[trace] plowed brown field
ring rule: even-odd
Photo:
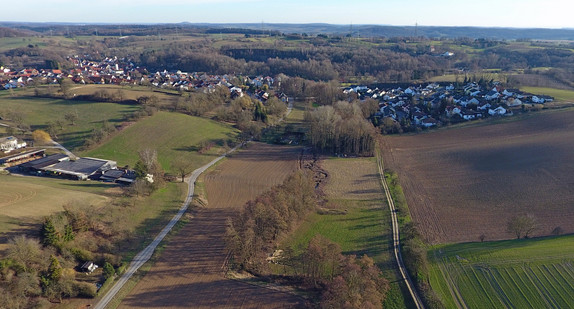
[[[554,228],[560,226],[565,233],[574,233],[574,111],[554,111],[547,113],[532,115],[520,121],[439,131],[411,136],[385,137],[385,166],[398,172],[414,221],[418,223],[425,238],[432,243],[478,241],[481,234],[486,235],[486,240],[512,238],[511,234],[506,233],[506,221],[514,215],[531,214],[537,218],[540,227],[532,236],[549,235]]]
[[[123,301],[119,308],[295,308],[303,306],[304,299],[291,294],[224,278],[224,266],[226,255],[223,238],[227,218],[236,214],[241,206],[272,186],[281,183],[290,174],[298,168],[298,159],[301,148],[272,146],[263,144],[253,143],[247,149],[233,155],[205,177],[205,182],[208,199],[208,206],[200,211],[169,242],[159,260]]]

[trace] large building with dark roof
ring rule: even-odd
[[[18,165],[22,171],[34,174],[42,174],[50,176],[55,176],[72,179],[82,180],[86,180],[90,178],[99,179],[100,175],[107,171],[117,169],[117,163],[113,161],[94,158],[80,158],[72,161],[66,154],[55,154]]]
[[[117,168],[117,163],[113,161],[94,158],[80,158],[76,160],[63,161],[43,168],[44,171],[66,178],[69,178],[81,180],[85,180],[97,174],[100,174],[105,171]]]
[[[43,168],[63,161],[70,160],[68,156],[64,154],[54,154],[34,160],[19,165],[20,169],[26,172],[35,173],[39,173],[43,172]]]

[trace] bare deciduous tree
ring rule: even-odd
[[[533,215],[527,214],[525,215],[515,216],[509,219],[507,223],[507,232],[513,234],[518,239],[523,238],[521,237],[528,238],[530,234],[538,228],[537,220]]]
[[[172,167],[177,173],[181,178],[181,181],[184,182],[186,176],[188,176],[193,170],[193,166],[192,161],[186,158],[182,157],[178,157],[177,159],[172,162]]]

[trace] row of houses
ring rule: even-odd
[[[33,68],[16,71],[0,66],[0,89],[7,89],[25,87],[33,83],[49,84],[56,83],[63,78],[67,78],[78,84],[105,84],[128,85],[149,85],[160,88],[176,89],[181,91],[200,90],[207,92],[214,91],[217,86],[225,86],[236,95],[242,95],[232,83],[239,83],[247,87],[260,88],[264,85],[273,85],[274,79],[269,76],[258,76],[251,78],[247,76],[240,76],[227,74],[219,75],[213,75],[195,72],[191,73],[179,71],[170,71],[166,70],[154,72],[150,72],[145,68],[136,66],[129,58],[107,57],[98,61],[83,59],[77,56],[67,59],[74,65],[73,69],[66,70],[52,69],[37,69]]]
[[[409,86],[405,88],[398,87],[386,89],[372,88],[365,86],[346,87],[343,92],[347,94],[355,93],[359,99],[374,99],[379,101],[380,110],[376,117],[388,117],[398,122],[412,124],[423,127],[431,127],[439,124],[454,117],[464,120],[471,120],[493,116],[513,115],[512,108],[519,107],[525,104],[543,104],[554,101],[552,97],[544,95],[536,95],[524,92],[517,89],[506,89],[499,83],[493,83],[488,87],[482,87],[476,83],[469,83],[456,87],[452,84],[441,85],[437,83],[431,83],[425,86]]]

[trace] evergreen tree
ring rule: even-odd
[[[104,265],[103,270],[103,275],[106,280],[111,277],[115,274],[115,270],[113,266],[108,262],[107,261]]]
[[[66,242],[73,240],[75,238],[75,234],[72,225],[67,225],[66,224],[65,229],[63,240]]]
[[[46,218],[43,224],[41,231],[42,243],[46,246],[53,246],[57,245],[60,240],[60,236],[57,231],[52,220],[50,218]]]

